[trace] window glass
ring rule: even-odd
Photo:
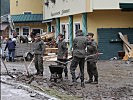
[[[21,28],[16,28],[16,31],[17,35],[21,35],[19,33],[20,29]]]
[[[41,30],[39,29],[33,29],[31,30],[35,33],[40,33],[41,35]]]
[[[27,35],[28,37],[29,33],[29,27],[24,27],[23,30],[23,35]]]
[[[80,29],[80,23],[76,23],[75,26],[75,34],[76,32],[76,31]]]

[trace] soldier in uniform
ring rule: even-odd
[[[57,60],[62,62],[66,63],[68,55],[67,41],[66,43],[65,41],[62,34],[59,34],[58,37],[59,41],[58,42],[58,49]],[[65,77],[65,79],[68,79],[68,73],[67,64],[64,69]],[[61,77],[62,77],[62,76],[61,75]]]
[[[35,58],[34,63],[35,61],[35,67],[37,71],[36,75],[44,76],[43,75],[43,59],[45,47],[43,40],[42,41],[39,33],[37,33],[35,37],[34,48],[34,52]]]
[[[98,73],[96,65],[97,59],[97,55],[98,57],[97,52],[98,52],[97,48],[97,44],[93,38],[94,34],[93,33],[89,33],[87,34],[89,45],[87,47],[87,54],[90,55],[95,55],[93,56],[88,57],[87,62],[87,71],[89,76],[89,80],[84,83],[91,83],[98,84]]]
[[[84,36],[83,35],[82,30],[78,30],[76,33],[76,37],[73,41],[73,59],[70,66],[70,70],[72,77],[72,82],[74,82],[75,84],[76,80],[75,71],[78,65],[79,65],[80,69],[80,75],[81,83],[81,87],[85,87],[84,82],[84,69],[85,57],[86,53],[85,48],[86,50],[87,44],[88,42],[86,37]]]

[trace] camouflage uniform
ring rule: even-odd
[[[65,63],[67,61],[68,53],[67,42],[66,44],[65,40],[61,40],[63,41],[58,41],[58,51],[57,60]],[[65,77],[68,77],[67,72],[68,74],[67,64],[64,69]],[[64,58],[65,56],[65,60]]]
[[[98,82],[98,73],[96,65],[97,59],[97,55],[96,55],[92,57],[89,57],[87,60],[87,71],[89,76],[89,80],[88,83],[89,83],[93,82],[93,78],[94,76],[94,81],[97,82]],[[88,42],[91,43],[91,44],[87,46],[87,54],[90,55],[98,53],[97,52],[97,44],[93,39],[90,41]]]
[[[44,47],[44,42],[41,40],[37,41],[35,41],[34,44],[34,50],[35,58],[34,63],[35,61],[35,67],[37,71],[37,74],[39,74],[43,75],[43,58],[45,46]]]
[[[79,32],[77,37],[74,39],[73,44],[73,59],[71,63],[70,70],[72,77],[73,82],[77,82],[76,81],[75,71],[79,63],[80,71],[80,76],[81,82],[81,86],[84,85],[84,67],[85,59],[86,51],[85,51],[87,44],[87,38],[84,36],[83,36],[82,32]]]

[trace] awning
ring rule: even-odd
[[[133,3],[121,3],[119,4],[121,9],[127,11],[133,11]]]
[[[33,22],[42,22],[43,18],[43,15],[41,14],[21,14],[17,15],[12,15],[12,18],[15,23],[20,23]]]
[[[43,20],[42,23],[46,23],[51,22],[54,20],[52,19],[46,19],[48,20]]]
[[[2,31],[6,29],[9,25],[7,24],[1,24],[0,29]]]

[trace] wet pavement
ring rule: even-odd
[[[1,100],[39,100],[41,99],[37,99],[30,96],[28,92],[20,89],[15,89],[13,86],[1,83]]]
[[[52,95],[62,100],[86,100],[133,100],[133,63],[129,64],[127,64],[124,62],[119,60],[117,61],[113,60],[115,61],[98,61],[97,65],[99,74],[99,84],[96,85],[92,84],[85,84],[86,87],[83,90],[80,86],[80,80],[79,78],[77,86],[69,86],[69,85],[71,82],[71,76],[69,72],[68,79],[69,80],[63,80],[63,82],[57,83],[53,83],[49,82],[50,74],[49,68],[48,66],[52,64],[56,64],[53,62],[44,62],[44,74],[42,78],[41,79],[36,77],[29,77],[31,78],[26,77],[26,70],[23,61],[13,62],[14,63],[6,62],[6,64],[10,72],[14,75],[16,75],[15,81],[18,81],[22,83],[27,83],[27,81],[29,85],[36,85],[42,88],[44,92],[49,93],[47,94]],[[37,73],[36,72],[35,68],[33,63],[28,69],[30,73],[31,74]],[[88,75],[86,69],[86,64],[85,66],[85,80],[88,80]],[[4,67],[2,65],[2,72],[3,74],[7,72],[6,71]],[[76,73],[78,76],[79,72],[79,68],[77,68]],[[68,66],[68,70],[70,66],[70,64],[69,63]],[[27,62],[27,66],[29,63],[31,62]],[[29,82],[30,79],[34,79],[32,80]],[[31,100],[29,99],[24,99],[27,100]],[[64,78],[64,73],[63,76]]]

